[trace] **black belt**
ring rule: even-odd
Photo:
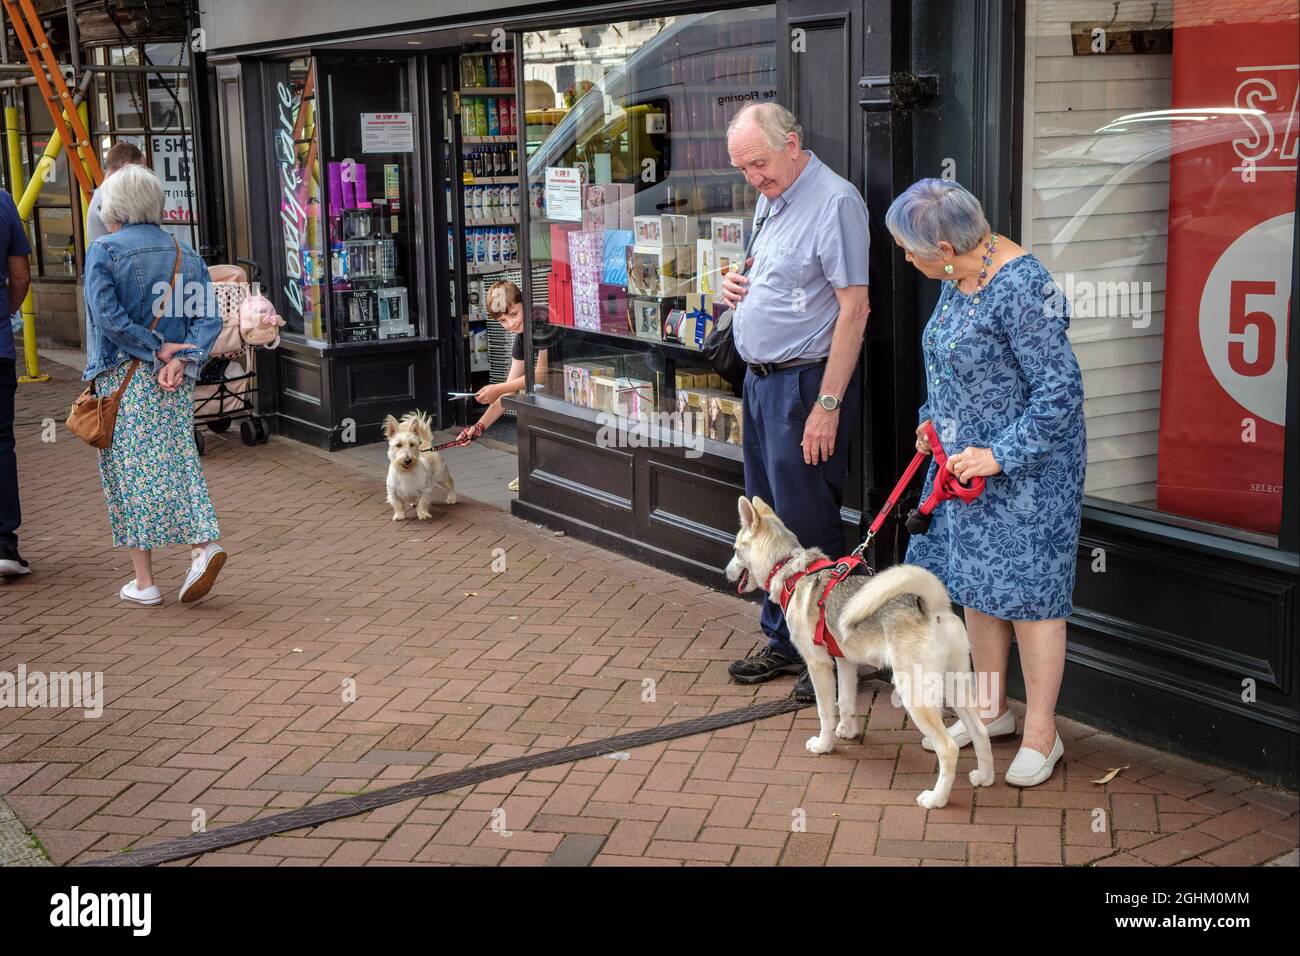
[[[826,357],[798,359],[774,363],[746,363],[749,370],[759,377],[765,377],[774,372],[809,365],[820,364],[827,361]]]

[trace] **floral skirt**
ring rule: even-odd
[[[169,545],[190,544],[218,539],[219,529],[193,436],[193,382],[187,377],[175,392],[164,391],[143,364],[135,373],[120,403],[111,447],[99,451],[99,466],[115,546],[150,550]],[[107,395],[117,391],[129,367],[129,362],[96,377],[96,394]]]

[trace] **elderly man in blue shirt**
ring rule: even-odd
[[[746,493],[766,500],[805,547],[817,546],[834,558],[847,552],[841,516],[849,441],[859,422],[859,357],[869,312],[868,283],[869,230],[867,208],[857,189],[801,146],[801,129],[793,113],[774,103],[758,103],[740,110],[726,131],[730,161],[761,195],[755,212],[754,237],[745,273],[724,276],[723,296],[734,309],[733,332],[737,351],[749,366],[744,385],[744,458]],[[794,694],[807,700],[814,697],[805,667],[792,643],[778,603],[764,602],[760,623],[769,643],[753,655],[729,666],[733,681],[759,684],[783,674],[803,672]]]

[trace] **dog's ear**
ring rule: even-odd
[[[744,496],[738,497],[738,509],[742,530],[749,530],[759,523],[760,519],[750,501]]]
[[[391,440],[398,430],[398,420],[391,414],[386,416],[382,424],[382,434],[386,439]]]
[[[775,514],[771,507],[758,496],[752,497],[752,506],[757,516],[760,520],[767,517],[774,516]]]
[[[413,429],[423,444],[432,446],[433,442],[433,436],[430,422],[427,416],[423,414],[417,414],[414,420]]]

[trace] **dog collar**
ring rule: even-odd
[[[782,559],[775,564],[772,570],[769,574],[764,584],[764,590],[771,594],[771,583],[773,579],[783,566],[793,558],[793,554]]]

